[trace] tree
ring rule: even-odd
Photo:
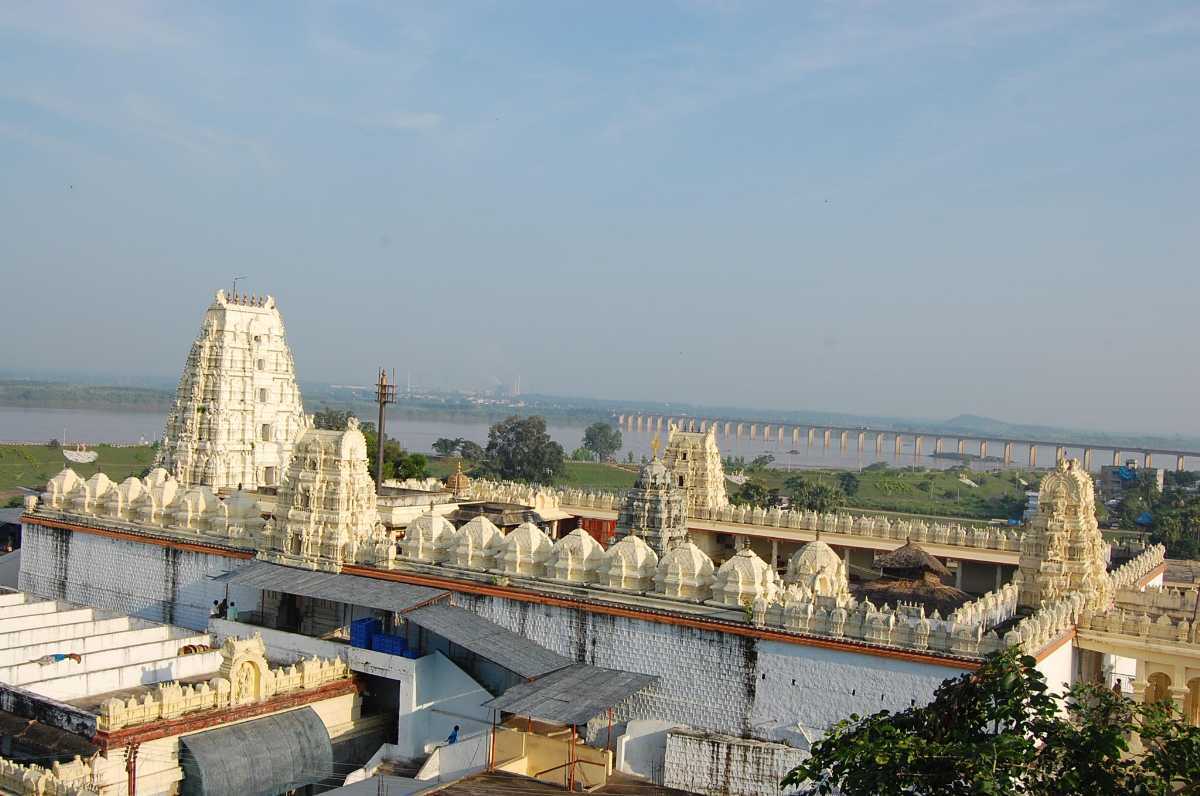
[[[389,437],[384,442],[383,469],[383,480],[394,479],[424,478],[429,476],[427,458],[420,454],[405,452],[396,439]],[[367,442],[368,473],[378,484],[381,480],[376,471],[376,456],[378,436],[374,424],[365,422],[360,428]]]
[[[747,472],[758,472],[767,468],[776,458],[771,454],[764,454],[754,458],[749,464],[747,468]]]
[[[603,461],[609,460],[621,449],[623,441],[620,430],[605,422],[597,422],[587,427],[584,434],[582,446],[596,454],[597,458]]]
[[[855,474],[848,472],[843,472],[838,477],[839,486],[844,493],[848,496],[852,496],[857,493],[860,485],[859,479]]]
[[[565,473],[563,447],[551,439],[546,430],[545,418],[538,416],[523,418],[512,416],[491,426],[482,468],[488,474],[498,478],[536,483],[550,483]]]
[[[784,491],[791,499],[794,508],[819,512],[827,512],[833,510],[845,502],[845,496],[839,487],[820,481],[812,480],[802,476],[791,476],[784,481]]]
[[[808,794],[840,793],[846,796],[1021,793],[1036,796],[1073,793],[1138,794],[1200,793],[1200,728],[1188,726],[1168,703],[1138,704],[1097,685],[1078,684],[1063,695],[1050,693],[1034,659],[1013,648],[987,657],[978,671],[942,682],[930,704],[896,713],[883,711],[864,718],[854,715],[836,724],[812,747],[810,757],[787,774],[782,784]],[[1137,731],[1145,752],[1133,753],[1127,739]]]
[[[581,462],[593,462],[596,458],[596,454],[592,451],[583,447],[579,447],[572,452],[570,457],[572,461]]]
[[[748,480],[737,489],[729,498],[734,505],[765,506],[770,500],[770,491],[763,483],[752,480]]]
[[[460,448],[465,441],[463,438],[438,438],[431,446],[434,452],[443,458],[453,456]]]
[[[348,409],[342,410],[323,406],[313,414],[315,428],[327,430],[345,430],[349,419],[356,416],[354,412]]]
[[[459,448],[459,456],[466,461],[473,463],[481,462],[485,457],[484,449],[478,444],[469,440],[463,440]]]

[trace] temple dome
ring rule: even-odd
[[[504,537],[497,555],[497,568],[504,572],[515,575],[522,575],[538,577],[543,575],[545,562],[553,548],[553,544],[547,535],[536,524],[526,521]]]
[[[714,565],[710,557],[697,547],[691,540],[687,539],[673,547],[660,559],[655,576],[655,591],[670,597],[693,600],[702,600],[707,598],[713,578]]]
[[[493,565],[496,553],[503,536],[499,528],[484,515],[480,515],[471,519],[458,530],[450,544],[448,560],[457,566],[473,569],[488,569]]]
[[[659,561],[658,555],[638,534],[629,534],[609,548],[597,572],[597,576],[600,583],[611,588],[633,591],[647,591],[653,588],[655,575]]]
[[[807,544],[793,555],[789,561],[785,578],[785,583],[797,585],[806,597],[832,598],[840,602],[845,601],[850,597],[847,569],[846,565],[829,545],[821,541],[817,540]]]
[[[559,580],[584,583],[594,580],[596,571],[604,559],[604,550],[594,538],[582,528],[577,528],[554,544],[546,563],[546,576]]]
[[[401,542],[401,553],[404,557],[415,560],[434,562],[443,560],[446,554],[446,549],[455,537],[455,527],[443,516],[427,512],[414,519],[406,528],[404,538]]]
[[[712,602],[733,606],[743,606],[761,596],[769,600],[773,598],[777,587],[776,574],[766,562],[747,546],[739,550],[737,554],[723,563],[714,576],[712,591]]]
[[[468,489],[471,482],[470,478],[463,473],[461,460],[456,465],[456,471],[446,479],[446,487],[452,494],[457,495],[465,493]]]
[[[1076,459],[1061,459],[1055,469],[1043,477],[1039,491],[1038,514],[1052,515],[1056,513],[1071,514],[1081,513],[1094,514],[1094,490],[1092,480]]]

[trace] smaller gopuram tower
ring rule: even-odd
[[[260,559],[302,568],[339,572],[343,563],[375,559],[387,553],[377,549],[382,527],[379,523],[374,483],[368,474],[366,443],[356,418],[350,417],[345,431],[306,429],[297,442],[279,493],[274,517],[268,527],[268,542],[258,554]]]
[[[1019,568],[1013,580],[1018,585],[1018,602],[1023,607],[1036,608],[1044,601],[1052,601],[1076,591],[1085,593],[1094,606],[1106,608],[1111,600],[1111,585],[1106,572],[1106,544],[1102,538],[1095,515],[1093,480],[1076,460],[1063,459],[1042,481],[1039,494],[1038,511],[1022,538]]]
[[[221,290],[206,311],[200,333],[191,348],[177,390],[174,406],[168,415],[156,462],[185,486],[206,485],[216,490],[278,485],[287,466],[292,449],[305,424],[300,391],[296,383],[294,361],[286,342],[282,319],[273,298],[230,294]]]
[[[715,423],[704,432],[684,432],[672,423],[669,428],[667,448],[664,457],[664,464],[673,475],[676,486],[684,489],[689,514],[698,509],[718,510],[728,505],[722,461],[715,437]]]
[[[642,467],[635,485],[627,492],[618,517],[615,536],[618,541],[631,533],[637,533],[661,557],[676,541],[683,540],[687,534],[686,490],[678,486],[671,472],[657,455],[658,441],[656,437],[652,443],[654,454],[651,461]]]

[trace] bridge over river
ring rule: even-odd
[[[1040,465],[1049,466],[1065,455],[1079,458],[1088,470],[1094,470],[1111,458],[1112,465],[1120,465],[1128,457],[1138,458],[1143,467],[1154,467],[1156,455],[1162,464],[1173,458],[1176,471],[1188,470],[1188,460],[1200,465],[1200,451],[1163,448],[1116,446],[1061,439],[1012,438],[916,429],[892,429],[814,424],[801,424],[717,417],[705,418],[639,413],[617,414],[613,418],[623,432],[663,433],[673,424],[681,430],[705,432],[711,428],[718,438],[759,440],[768,445],[834,449],[844,452],[873,453],[881,460],[890,449],[895,458],[910,454],[917,460],[926,455],[956,454],[964,459],[976,458],[1011,465],[1019,461],[1031,468],[1039,467],[1040,450],[1048,451]]]

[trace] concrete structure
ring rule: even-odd
[[[219,290],[203,319],[201,330],[191,349],[179,383],[174,407],[168,415],[157,462],[183,486],[204,485],[217,489],[252,488],[278,485],[291,454],[291,449],[305,424],[301,396],[296,384],[293,358],[286,342],[283,323],[273,298],[229,295]]]
[[[1136,459],[1128,459],[1123,466],[1107,465],[1101,467],[1097,483],[1098,490],[1103,500],[1120,500],[1132,488],[1136,488],[1142,478],[1149,477],[1155,484],[1159,492],[1163,491],[1165,480],[1165,472],[1161,468],[1145,467],[1140,467]]]
[[[218,649],[211,646],[208,634],[14,592],[0,595],[0,713],[17,717],[40,730],[30,736],[70,738],[95,750],[85,759],[38,766],[0,759],[0,789],[7,793],[68,796],[140,794],[176,794],[185,771],[181,748],[202,736],[208,740],[225,728],[274,716],[285,734],[315,718],[327,761],[331,761],[331,744],[359,733],[359,696],[344,661],[309,658],[292,665],[270,666],[261,638],[227,638]],[[264,748],[244,750],[243,762],[272,755],[264,740]],[[59,740],[41,761],[56,757],[67,740]],[[304,783],[322,779],[323,771],[309,770]],[[282,790],[296,781],[289,775],[277,783]]]

